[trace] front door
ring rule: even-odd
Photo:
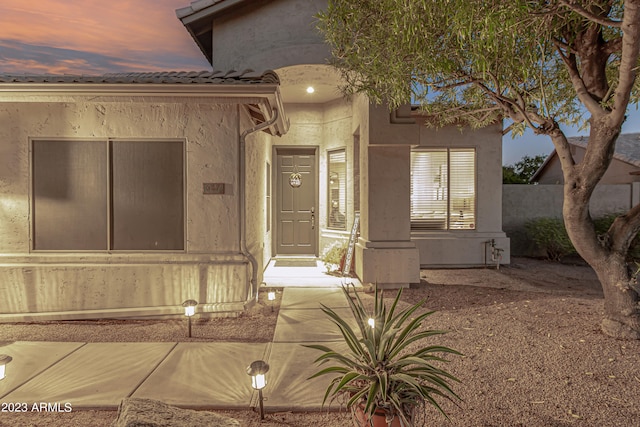
[[[277,165],[276,186],[276,255],[316,255],[317,225],[318,220],[317,213],[316,156],[316,148],[276,148]],[[300,186],[291,185],[291,176],[296,173],[301,174]]]

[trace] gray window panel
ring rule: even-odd
[[[107,152],[104,142],[96,141],[40,141],[33,141],[32,163],[33,179],[33,247],[37,250],[107,250]]]
[[[184,246],[183,155],[183,143],[178,141],[114,141],[112,145],[112,250],[182,250]]]

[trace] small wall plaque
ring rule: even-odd
[[[203,183],[203,194],[225,194],[225,183]]]

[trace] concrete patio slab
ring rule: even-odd
[[[352,283],[357,286],[362,286],[357,278],[344,278],[327,274],[325,269],[320,261],[316,261],[317,267],[282,267],[276,266],[276,261],[272,260],[264,271],[263,281],[267,287],[296,287],[311,288],[315,287],[326,288],[339,288],[346,283]]]
[[[89,343],[76,350],[42,373],[2,398],[14,402],[26,402],[31,405],[35,402],[70,403],[73,409],[101,409],[116,408],[122,399],[131,395],[136,389],[168,354],[176,344],[172,343]]]
[[[288,309],[280,311],[277,322],[273,342],[324,342],[341,340],[342,338],[338,329],[320,309]],[[356,324],[349,308],[336,308],[334,311],[340,316],[351,320],[350,325],[355,328]]]
[[[324,288],[284,288],[281,304],[281,310],[298,309],[320,309],[320,303],[332,308],[349,308],[348,303],[342,289],[338,288],[322,289]]]
[[[265,398],[265,411],[272,411],[321,410],[323,398],[327,387],[332,378],[330,375],[312,379],[307,379],[321,369],[314,362],[322,353],[314,349],[307,348],[298,343],[274,343],[268,360],[270,367],[267,386],[263,391]],[[343,342],[324,344],[337,350],[347,347]],[[339,405],[336,402],[331,405],[327,404],[324,408],[338,409]]]
[[[135,392],[132,397],[160,400],[168,404],[193,409],[226,409],[249,408],[253,389],[245,368],[255,360],[266,359],[266,353],[269,343],[249,343],[213,342],[211,343],[179,343],[171,353]]]
[[[28,381],[41,373],[62,359],[75,351],[85,345],[84,343],[64,342],[11,342],[9,343],[0,344],[0,353],[9,355],[14,359],[7,365],[6,376],[0,383],[0,398],[2,398]]]

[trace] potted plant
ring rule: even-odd
[[[354,286],[352,300],[348,286],[343,288],[357,325],[357,333],[349,322],[327,306],[322,305],[322,310],[339,329],[346,344],[347,351],[340,352],[324,345],[305,345],[323,353],[314,361],[320,365],[329,364],[309,378],[314,378],[324,375],[335,375],[328,386],[323,399],[323,406],[329,398],[334,399],[341,396],[346,398],[346,405],[354,415],[357,426],[390,426],[413,427],[414,412],[420,405],[431,404],[447,417],[435,398],[439,397],[453,401],[460,400],[450,387],[450,382],[460,382],[453,375],[433,365],[432,362],[447,362],[440,354],[445,353],[460,355],[457,351],[443,346],[433,345],[416,348],[410,345],[427,338],[446,332],[421,328],[423,322],[433,311],[416,314],[417,310],[424,305],[426,299],[406,309],[396,310],[403,290],[398,291],[392,306],[387,310],[382,293],[375,289],[372,314],[368,312]]]

